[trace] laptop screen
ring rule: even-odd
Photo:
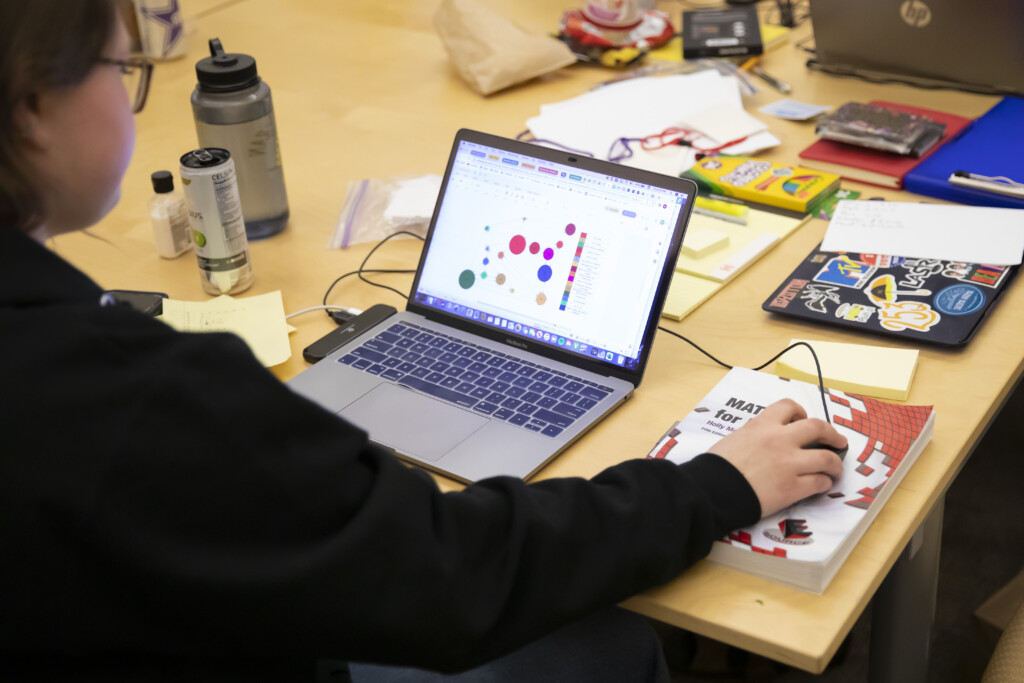
[[[871,71],[904,75],[912,83],[921,78],[923,84],[936,85],[927,79],[938,80],[970,91],[987,92],[1024,93],[1024,49],[1020,34],[1024,26],[1024,4],[1019,0],[987,0],[983,2],[966,2],[962,0],[918,0],[901,2],[890,0],[861,0],[855,4],[847,0],[811,0],[810,5],[817,58],[810,64],[827,71],[878,78]]]
[[[671,241],[688,194],[666,188],[553,161],[461,138],[457,145],[412,296],[414,302],[498,331],[626,369],[637,368],[642,355],[644,338],[668,257],[675,257]],[[619,167],[605,164],[601,168],[616,171]]]

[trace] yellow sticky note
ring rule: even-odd
[[[766,52],[786,42],[790,33],[790,29],[782,26],[766,24],[761,23],[760,28],[763,46]]]
[[[916,349],[899,349],[866,345],[794,339],[789,344],[804,341],[812,346],[820,362],[824,386],[845,392],[890,400],[907,400],[919,353]],[[776,362],[774,371],[778,376],[817,384],[818,378],[812,355],[805,347],[799,347],[788,352]]]
[[[682,252],[694,258],[700,258],[729,244],[729,234],[710,228],[699,228],[686,233],[682,247]]]
[[[711,279],[724,283],[728,282],[795,230],[806,223],[809,217],[795,218],[750,208],[746,225],[741,225],[698,213],[692,214],[684,240],[684,245],[690,238],[690,234],[702,230],[709,229],[729,235],[729,241],[719,248],[695,257],[682,248],[677,263],[677,271]]]
[[[723,285],[718,282],[680,272],[675,272],[673,277],[662,313],[663,317],[678,321],[683,319],[720,289]]]
[[[291,350],[280,290],[266,294],[236,299],[225,294],[206,301],[194,302],[165,299],[161,319],[167,324],[182,332],[203,332],[222,331],[235,333],[245,341],[264,366],[270,367],[286,361],[291,355]]]

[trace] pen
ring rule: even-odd
[[[754,74],[766,82],[780,92],[784,94],[789,94],[792,90],[791,85],[767,73],[763,68],[758,65],[755,65],[749,70]]]
[[[952,184],[978,189],[984,191],[1018,197],[1024,197],[1024,183],[1020,183],[1004,176],[987,176],[960,170],[955,172],[949,176],[948,181]]]

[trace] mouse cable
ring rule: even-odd
[[[368,280],[364,275],[369,274],[411,274],[416,270],[402,269],[365,269],[367,262],[376,250],[389,240],[399,235],[407,235],[423,241],[423,237],[412,232],[403,230],[390,234],[375,245],[366,256],[357,270],[348,272],[335,279],[327,289],[323,297],[323,304],[327,306],[327,300],[334,287],[342,280],[355,274],[364,282],[373,286],[390,290],[408,300],[408,295],[390,286]]]
[[[324,296],[324,300],[326,301],[334,287],[343,280],[349,277],[356,275],[373,286],[389,288],[385,285],[365,280],[364,275],[371,274],[410,274],[415,272],[414,270],[398,269],[362,269],[348,272],[336,278],[328,288]],[[406,295],[401,292],[396,292],[405,298]]]
[[[826,391],[823,384],[823,377],[818,358],[813,348],[807,342],[799,341],[792,344],[761,365],[753,368],[754,371],[760,371],[788,352],[800,346],[806,347],[810,352],[814,361],[822,403],[826,421],[832,423],[826,400]],[[735,367],[718,359],[689,339],[678,333],[658,325],[658,329],[676,337],[689,344],[694,348],[716,363],[728,369]]]

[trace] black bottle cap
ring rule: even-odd
[[[260,80],[255,61],[251,56],[243,54],[226,54],[218,37],[209,41],[211,56],[200,60],[195,67],[200,90],[208,92],[230,92],[244,89],[258,84]]]
[[[168,193],[174,191],[174,183],[173,176],[169,171],[163,170],[152,173],[151,178],[153,188],[156,193]]]

